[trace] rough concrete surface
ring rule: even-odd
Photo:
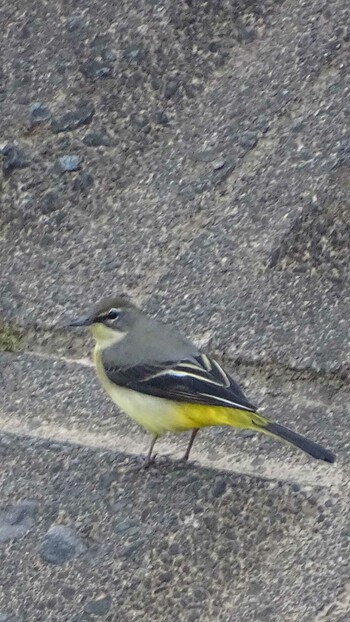
[[[0,622],[77,622],[81,620],[218,622],[344,622],[350,619],[349,457],[350,177],[349,125],[350,121],[350,10],[348,0],[274,1],[237,0],[108,2],[104,0],[0,2],[0,147],[2,152],[0,190],[0,351]],[[115,409],[99,389],[87,357],[91,343],[83,330],[73,335],[56,323],[78,313],[104,292],[127,290],[148,312],[170,322],[218,355],[239,379],[250,398],[272,417],[324,444],[338,455],[335,465],[320,464],[269,439],[223,429],[201,432],[192,454],[196,462],[187,468],[176,462],[186,442],[184,435],[159,441],[160,466],[142,474],[135,468],[150,439]]]

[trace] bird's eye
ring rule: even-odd
[[[120,313],[117,308],[111,308],[108,313],[108,318],[109,320],[113,320],[117,319]]]

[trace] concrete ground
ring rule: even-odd
[[[76,622],[84,620],[173,622],[347,622],[350,618],[350,434],[349,430],[350,204],[349,100],[350,86],[350,9],[347,0],[207,2],[104,2],[0,2],[1,45],[0,128],[2,157],[1,200],[0,363],[0,622]],[[227,429],[205,430],[196,439],[191,466],[175,462],[184,450],[186,435],[159,441],[160,465],[144,473],[137,470],[137,455],[146,451],[149,438],[110,403],[98,386],[88,356],[92,344],[83,330],[72,334],[57,323],[79,312],[106,292],[126,291],[150,313],[172,323],[220,358],[241,383],[250,399],[272,418],[314,438],[338,455],[335,465],[320,464],[269,439]]]

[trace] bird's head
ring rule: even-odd
[[[86,315],[69,322],[69,326],[88,326],[97,342],[100,346],[108,346],[121,340],[129,331],[140,317],[141,312],[130,300],[127,296],[123,295],[105,298],[91,308]]]

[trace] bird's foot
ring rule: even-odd
[[[194,460],[189,460],[188,456],[185,455],[177,459],[173,459],[169,456],[160,455],[155,453],[155,454],[144,456],[145,455],[140,455],[132,459],[133,463],[130,470],[141,471],[145,471],[151,468],[154,469],[160,468],[163,465],[169,464],[173,464],[184,467],[191,468],[198,462]]]
[[[140,471],[145,471],[151,468],[156,470],[165,465],[168,465],[174,462],[169,455],[160,455],[156,453],[150,456],[148,455],[146,456],[140,455],[136,457],[136,463],[130,469]],[[175,462],[179,462],[177,459]]]
[[[156,466],[157,466],[157,460],[156,462],[157,454],[155,453],[151,455],[147,455],[146,457],[140,456],[139,457],[142,469],[145,470],[151,467]]]
[[[150,455],[145,456],[141,455],[140,455],[136,457],[136,464],[131,465],[132,470],[140,471],[144,471],[150,468],[151,467],[157,467],[158,465],[156,460],[157,454]]]
[[[176,459],[175,462],[179,465],[185,466],[189,468],[195,465],[198,461],[192,459],[190,460],[188,455],[186,453],[181,457]]]

